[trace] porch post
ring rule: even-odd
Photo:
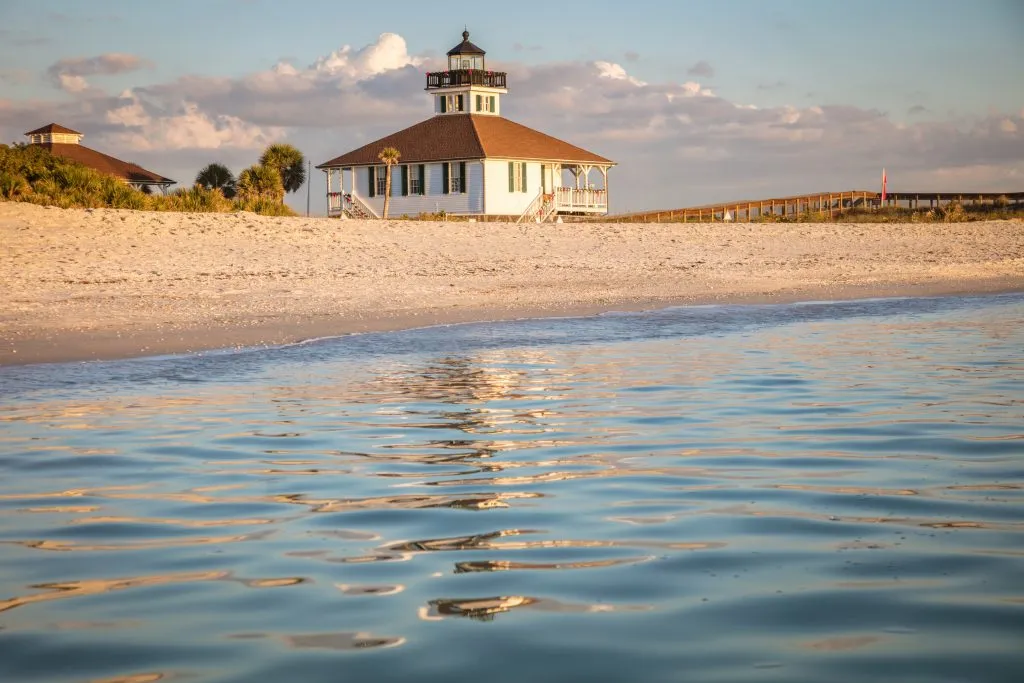
[[[603,187],[605,195],[605,213],[608,214],[610,205],[609,200],[608,175],[608,168],[603,166],[600,169],[602,174],[603,180]]]

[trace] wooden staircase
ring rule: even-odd
[[[356,194],[345,195],[344,202],[344,212],[346,216],[353,219],[372,220],[381,219],[373,210],[373,209],[363,202]]]
[[[516,221],[517,224],[525,222],[534,222],[541,223],[545,222],[556,212],[557,206],[554,193],[545,194],[542,189],[536,197]]]

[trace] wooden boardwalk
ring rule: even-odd
[[[833,217],[842,212],[857,209],[875,209],[881,205],[881,193],[861,190],[816,193],[756,200],[748,200],[668,210],[647,211],[594,217],[582,217],[574,220],[606,222],[714,222],[723,221],[748,222],[769,216],[792,217],[805,213],[821,213]],[[1024,192],[892,192],[887,194],[885,206],[908,208],[921,208],[926,201],[931,208],[954,201],[965,205],[980,204],[994,204],[1004,198],[1014,207],[1024,206]]]

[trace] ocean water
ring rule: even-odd
[[[319,681],[1007,681],[1024,681],[1024,294],[967,298],[901,299],[791,305],[698,307],[573,319],[464,325],[323,340],[281,348],[121,361],[0,368],[0,682]]]

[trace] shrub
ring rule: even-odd
[[[295,216],[297,215],[291,208],[274,198],[274,199],[263,197],[264,198],[246,199],[240,199],[235,201],[234,209],[240,211],[248,211],[262,215],[269,216]]]
[[[959,202],[953,201],[940,208],[940,212],[944,221],[948,223],[953,222],[962,222],[968,220],[967,213],[964,208]]]
[[[29,184],[23,177],[4,171],[0,171],[0,198],[7,200],[20,200],[25,198],[33,192]]]
[[[280,174],[276,168],[260,164],[256,164],[242,171],[239,175],[237,182],[237,197],[242,201],[261,199],[267,199],[282,203],[284,188]]]

